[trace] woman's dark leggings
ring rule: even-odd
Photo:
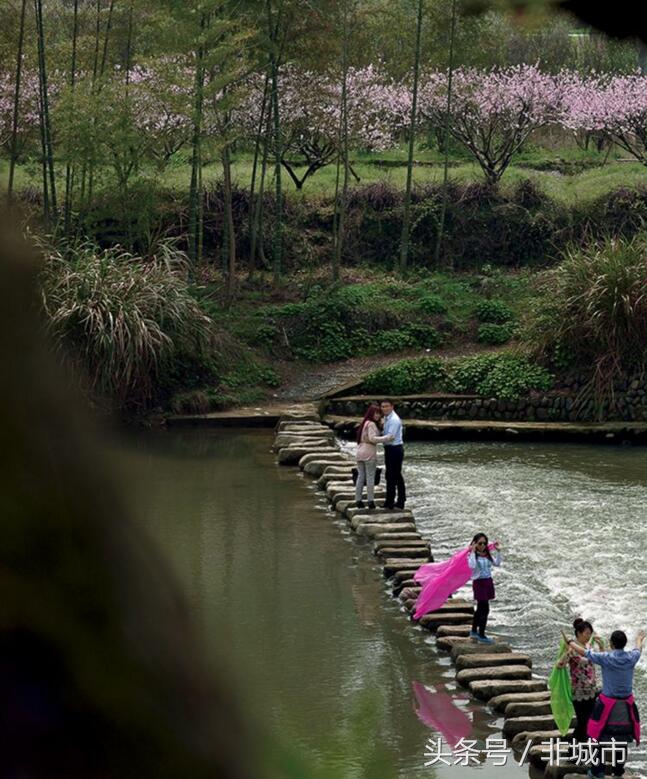
[[[479,600],[474,614],[472,626],[472,631],[477,633],[482,637],[484,637],[489,613],[489,601],[485,600]]]

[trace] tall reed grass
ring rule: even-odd
[[[44,263],[41,275],[42,294],[50,332],[55,342],[88,380],[90,390],[96,396],[109,399],[119,407],[146,406],[155,396],[156,384],[165,370],[171,369],[175,358],[199,360],[207,352],[212,336],[212,323],[189,292],[186,256],[166,245],[157,256],[146,260],[117,248],[100,251],[94,244],[85,243],[71,247],[44,249]]]

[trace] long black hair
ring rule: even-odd
[[[475,534],[473,538],[471,543],[475,543],[482,539],[485,539],[485,555],[492,561],[492,557],[488,546],[489,542],[487,535],[484,533],[480,532]]]

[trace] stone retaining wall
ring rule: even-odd
[[[613,404],[606,402],[598,405],[582,392],[583,382],[577,378],[548,393],[534,393],[527,397],[511,400],[473,396],[436,396],[432,395],[406,396],[397,398],[397,413],[404,419],[434,420],[491,420],[529,422],[577,422],[616,421],[637,422],[647,421],[647,379],[635,377],[620,383],[615,389]],[[368,396],[351,396],[325,400],[325,413],[338,416],[362,417],[368,404],[374,399]]]

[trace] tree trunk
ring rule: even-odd
[[[343,160],[343,181],[341,199],[336,205],[337,216],[336,223],[337,232],[334,244],[332,271],[332,281],[336,283],[339,279],[344,236],[346,207],[349,177],[348,140],[347,90],[348,72],[348,0],[344,0],[343,13],[342,58],[342,82],[340,116],[340,130],[341,152]],[[337,176],[336,190],[337,189],[339,176]]]
[[[272,246],[273,270],[273,282],[275,286],[279,284],[282,271],[283,223],[282,185],[281,181],[282,157],[282,143],[278,95],[279,85],[279,67],[277,45],[281,14],[281,6],[278,8],[276,26],[272,20],[272,0],[267,0],[266,4],[268,21],[268,30],[270,34],[271,92],[275,161],[274,159],[275,182],[275,206],[276,212]]]
[[[55,222],[57,218],[57,205],[55,173],[49,109],[48,86],[45,49],[44,27],[42,9],[42,0],[35,0],[35,5],[37,29],[39,69],[39,78],[42,106],[43,141],[44,139],[47,172],[49,179],[51,215]]]
[[[204,91],[204,47],[202,41],[202,36],[206,27],[206,16],[203,12],[200,21],[200,43],[196,51],[194,104],[192,143],[191,178],[189,197],[189,257],[194,265],[199,261],[199,218],[201,190],[200,184],[201,172],[201,145]]]
[[[232,203],[231,168],[231,158],[229,145],[225,142],[222,153],[224,206],[227,243],[226,292],[229,303],[235,297],[236,267],[236,239]]]
[[[414,62],[412,99],[409,134],[407,170],[403,219],[400,247],[400,271],[403,275],[407,270],[410,235],[410,213],[412,182],[413,160],[415,145],[417,102],[420,60],[421,52],[421,35],[423,16],[423,0],[418,0]]]
[[[13,196],[13,188],[17,155],[17,143],[19,112],[23,52],[24,46],[24,35],[27,0],[22,0],[19,33],[17,56],[13,112],[10,153],[10,163],[8,189],[8,200],[11,204]]]
[[[66,165],[66,181],[65,192],[64,215],[64,231],[66,236],[69,236],[72,204],[72,194],[73,176],[72,167],[69,160],[71,149],[68,149],[68,159]],[[77,44],[78,40],[78,0],[74,0],[74,9],[72,43],[72,53],[70,71],[70,86],[72,93],[72,110],[74,110],[74,94],[76,79]]]
[[[452,11],[450,31],[448,71],[448,83],[444,138],[443,196],[435,250],[434,262],[437,267],[439,263],[444,230],[448,197],[449,142],[449,134],[452,94],[454,59],[454,52],[455,32],[457,12],[456,0],[452,0]],[[453,264],[451,260],[448,264],[449,268],[453,269]]]
[[[263,135],[263,129],[265,122],[265,117],[267,106],[269,79],[269,73],[266,72],[264,84],[262,103],[257,132],[255,137],[253,165],[250,189],[249,214],[250,230],[250,250],[249,254],[250,268],[250,279],[252,275],[255,262],[256,244],[256,226],[254,217],[256,210],[256,182],[260,147],[264,139],[266,149],[266,140]]]

